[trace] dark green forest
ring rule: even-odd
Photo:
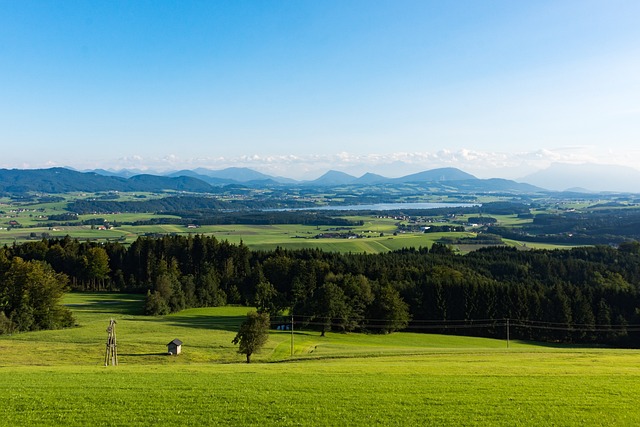
[[[491,225],[486,231],[506,238],[524,241],[580,245],[617,244],[631,239],[640,241],[640,211],[636,209],[608,209],[602,206],[597,209],[592,209],[584,211],[571,211],[549,214],[538,214],[533,217],[533,221],[518,228]]]
[[[65,292],[69,290],[67,283],[68,278],[65,274],[56,272],[52,268],[47,262],[37,260],[25,261],[19,257],[13,256],[9,259],[4,251],[0,251],[0,334],[10,334],[14,332],[47,329],[57,329],[72,326],[74,321],[70,310],[59,303]]]
[[[0,249],[1,295],[3,320],[22,330],[65,326],[71,321],[61,313],[61,320],[32,321],[27,327],[17,323],[22,314],[17,282],[12,271],[26,265],[32,266],[47,278],[46,283],[59,283],[52,292],[55,296],[68,286],[75,291],[122,291],[146,294],[145,314],[154,315],[176,312],[186,308],[235,304],[253,305],[273,318],[286,313],[292,313],[297,327],[314,329],[323,334],[328,331],[386,333],[400,330],[505,337],[505,320],[509,319],[511,338],[554,342],[603,343],[624,346],[639,345],[640,243],[624,243],[617,248],[601,246],[549,251],[543,250],[520,251],[504,247],[485,248],[465,255],[454,254],[444,245],[436,244],[430,248],[413,248],[376,255],[328,253],[315,249],[296,250],[250,251],[245,245],[235,245],[206,236],[189,236],[141,237],[132,244],[83,242],[71,239],[46,239]],[[22,295],[34,295],[25,288]]]

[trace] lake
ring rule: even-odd
[[[414,203],[382,203],[372,204],[329,206],[325,206],[310,208],[305,208],[302,210],[331,210],[352,211],[365,210],[382,211],[405,210],[419,210],[443,208],[466,207],[480,206],[480,204],[462,203],[443,203],[421,202],[416,202]]]

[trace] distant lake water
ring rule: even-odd
[[[480,206],[480,204],[462,203],[439,203],[417,202],[415,203],[384,203],[372,204],[350,205],[343,205],[325,206],[310,208],[304,208],[304,210],[342,210],[347,211],[368,210],[381,211],[404,210],[409,210],[413,209],[417,210],[442,208],[467,207]]]

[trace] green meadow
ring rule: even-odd
[[[79,240],[116,241],[132,242],[140,236],[151,234],[199,234],[211,236],[237,244],[241,242],[253,250],[272,250],[278,247],[289,249],[320,248],[324,251],[378,253],[409,247],[429,247],[444,236],[451,237],[471,236],[473,233],[411,233],[392,235],[396,227],[388,221],[367,222],[364,226],[353,227],[353,232],[365,236],[357,239],[337,238],[314,238],[317,234],[332,232],[334,228],[325,226],[285,225],[213,225],[190,229],[184,226],[171,224],[163,225],[123,225],[109,230],[99,230],[87,225],[61,226],[50,229],[46,227],[21,228],[0,230],[0,245],[11,244],[15,241],[19,243],[30,240],[39,240],[44,233],[53,238],[62,238],[68,235]]]
[[[639,425],[640,417],[636,402],[640,389],[640,351],[634,350],[583,348],[512,341],[507,349],[506,341],[477,338],[408,333],[381,335],[327,333],[326,338],[313,331],[273,331],[265,348],[247,365],[231,343],[248,307],[227,307],[192,309],[162,317],[141,317],[142,298],[135,295],[105,294],[69,294],[64,301],[75,313],[78,326],[66,330],[33,332],[0,337],[0,403],[5,410],[0,425],[63,425],[67,426],[106,425],[279,425],[500,425]],[[104,366],[106,328],[113,317],[117,322],[119,366]],[[176,337],[184,342],[182,355],[167,356],[166,344]]]
[[[297,249],[316,248],[329,252],[380,253],[411,247],[429,247],[443,238],[452,239],[475,236],[475,232],[425,233],[418,232],[397,233],[397,224],[404,221],[370,215],[348,215],[343,218],[356,222],[362,221],[362,225],[348,227],[352,232],[362,237],[357,239],[337,238],[313,238],[320,233],[345,232],[330,226],[308,226],[299,224],[255,225],[207,225],[194,229],[179,224],[137,225],[126,225],[141,221],[165,218],[179,218],[171,215],[158,215],[151,213],[126,213],[79,215],[79,221],[102,219],[111,224],[121,224],[115,228],[100,230],[97,226],[83,225],[62,225],[54,227],[39,227],[48,215],[64,213],[67,202],[79,198],[87,198],[88,194],[66,194],[64,202],[41,203],[37,204],[15,203],[8,199],[0,199],[0,228],[0,245],[7,245],[40,239],[44,236],[55,238],[69,236],[80,240],[107,241],[117,241],[129,244],[141,236],[160,234],[199,234],[211,236],[237,244],[241,242],[254,250],[272,250],[278,247],[293,250]],[[530,219],[520,219],[515,215],[492,215],[503,225],[515,227],[530,221]],[[521,248],[563,248],[559,245],[527,243],[505,240],[505,244]],[[454,250],[464,253],[477,249],[477,245],[454,245]],[[461,225],[473,214],[457,216],[449,225]],[[135,200],[135,195],[123,192],[118,200]],[[15,219],[23,228],[12,228],[9,223]],[[154,198],[160,195],[147,193],[145,198]]]

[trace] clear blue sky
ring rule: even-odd
[[[391,176],[439,166],[455,166],[479,176],[517,176],[553,162],[593,162],[640,165],[640,2],[636,0],[432,1],[325,1],[262,0],[250,1],[54,1],[0,0],[0,167],[13,168],[67,165],[80,169],[133,167],[160,170],[205,167],[245,166],[271,173],[297,177],[331,168],[356,173],[371,171]]]

